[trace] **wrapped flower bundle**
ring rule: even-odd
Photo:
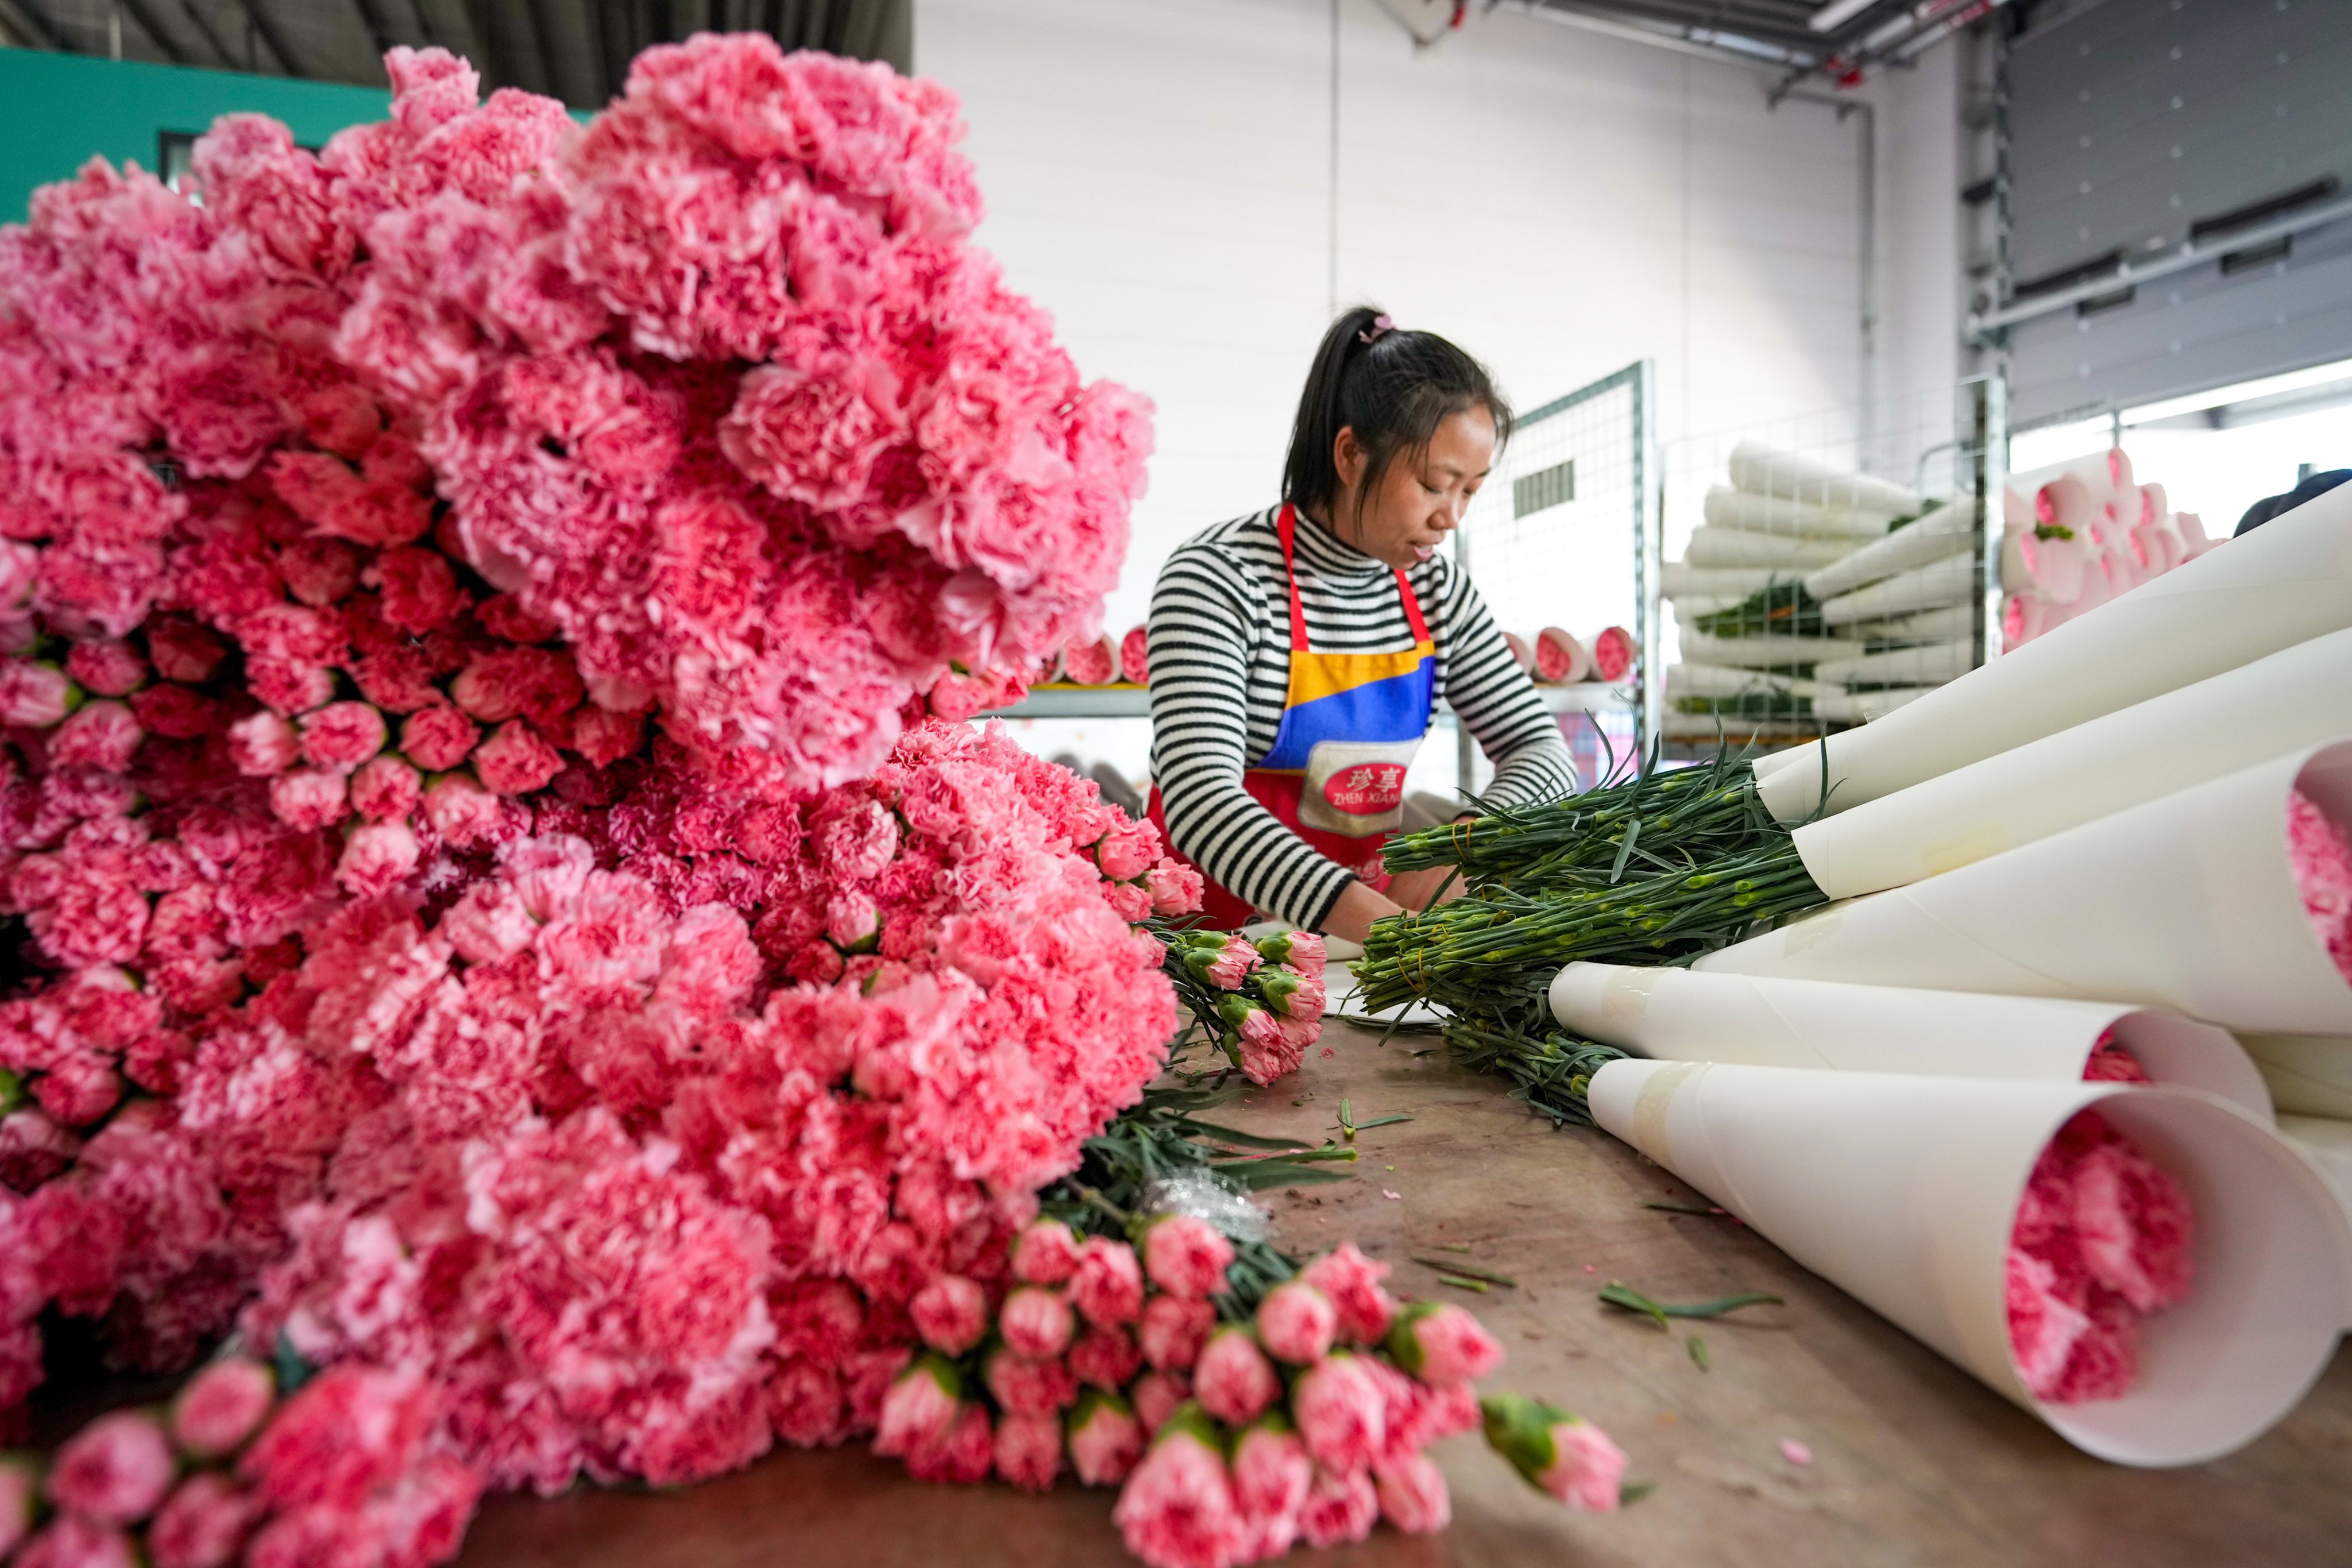
[[[1321,937],[1295,931],[1265,937],[1255,944],[1239,936],[1216,931],[1168,931],[1167,971],[1201,1029],[1252,1082],[1264,1086],[1298,1068],[1307,1047],[1320,1037],[1327,996],[1322,974],[1326,959]],[[1187,891],[1197,899],[1198,874],[1171,864],[1166,876],[1191,875]]]
[[[0,1556],[21,1568],[148,1563],[154,1568],[226,1568],[232,1563],[427,1564],[454,1555],[481,1489],[481,1479],[435,1436],[436,1390],[414,1375],[353,1364],[329,1369],[279,1403],[268,1367],[233,1356],[209,1365],[185,1386],[168,1415],[125,1410],[100,1416],[64,1443],[43,1475],[19,1460],[0,1456]]]

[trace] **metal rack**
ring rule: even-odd
[[[1121,683],[1105,687],[1081,687],[1058,684],[1034,688],[1024,700],[982,716],[1013,719],[1095,719],[1147,718],[1150,715],[1148,687]],[[1628,710],[1634,701],[1633,689],[1597,682],[1567,686],[1536,686],[1537,695],[1548,712],[1558,714],[1575,712],[1599,713]],[[1455,722],[1451,706],[1440,702],[1437,721],[1447,726]]]

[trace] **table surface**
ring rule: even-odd
[[[2134,1471],[2091,1458],[1731,1219],[1646,1209],[1645,1201],[1705,1202],[1666,1173],[1597,1130],[1555,1129],[1489,1079],[1460,1071],[1412,1036],[1389,1041],[1335,1025],[1298,1075],[1221,1110],[1219,1119],[1255,1131],[1333,1137],[1343,1096],[1359,1121],[1402,1111],[1414,1120],[1363,1132],[1356,1181],[1269,1196],[1280,1244],[1303,1255],[1349,1237],[1397,1267],[1390,1284],[1409,1294],[1465,1300],[1506,1343],[1510,1358],[1489,1385],[1540,1394],[1603,1424],[1654,1490],[1615,1516],[1575,1515],[1532,1493],[1473,1436],[1435,1449],[1454,1489],[1454,1522],[1439,1536],[1405,1539],[1383,1527],[1360,1547],[1298,1556],[1301,1563],[1790,1568],[1859,1563],[2148,1568],[2315,1564],[2352,1561],[2352,1357],[2340,1353],[2300,1407],[2269,1434],[2229,1458],[2182,1471]],[[1037,1499],[1000,1487],[926,1487],[860,1450],[778,1453],[740,1474],[667,1495],[581,1489],[555,1500],[505,1496],[486,1501],[459,1561],[467,1568],[765,1568],[772,1563],[1087,1565],[1129,1562],[1108,1520],[1111,1495],[1067,1485]],[[1671,1301],[1764,1289],[1787,1301],[1663,1333],[1651,1320],[1599,1306],[1595,1291],[1614,1279]],[[1520,1282],[1477,1297],[1444,1288],[1411,1256],[1464,1258]],[[1711,1366],[1702,1371],[1685,1348],[1693,1327],[1705,1336]],[[1784,1437],[1811,1448],[1810,1466],[1782,1458]]]

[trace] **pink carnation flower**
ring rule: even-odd
[[[1138,1337],[1146,1361],[1161,1371],[1190,1371],[1217,1322],[1214,1308],[1208,1300],[1164,1294],[1154,1294],[1145,1305]]]
[[[1126,1401],[1115,1395],[1090,1389],[1081,1394],[1066,1422],[1067,1444],[1074,1473],[1085,1486],[1109,1486],[1124,1480],[1142,1454],[1147,1436]]]
[[[1105,1329],[1089,1326],[1074,1341],[1066,1358],[1069,1367],[1081,1383],[1107,1393],[1118,1393],[1128,1385],[1143,1364],[1141,1353],[1131,1334],[1124,1329]]]
[[[1144,1290],[1141,1266],[1133,1249],[1127,1243],[1094,1236],[1084,1242],[1070,1283],[1070,1301],[1089,1322],[1103,1328],[1116,1328],[1136,1323],[1141,1315]]]
[[[1234,1499],[1249,1530],[1251,1552],[1257,1561],[1286,1553],[1298,1533],[1300,1518],[1313,1481],[1313,1466],[1288,1422],[1276,1413],[1240,1432],[1234,1443],[1231,1473]]]
[[[1117,882],[1130,882],[1141,878],[1161,856],[1157,831],[1148,824],[1135,824],[1117,828],[1105,835],[1095,847],[1097,863],[1108,879]]]
[[[135,648],[118,637],[98,637],[77,642],[68,654],[64,668],[68,678],[86,690],[104,696],[127,697],[148,680],[149,668]]]
[[[375,822],[397,822],[405,820],[416,808],[422,800],[422,782],[416,769],[400,756],[381,755],[365,762],[352,776],[348,793],[354,810],[362,816]]]
[[[1270,1354],[1292,1365],[1306,1366],[1320,1361],[1328,1352],[1337,1334],[1338,1313],[1329,1298],[1303,1279],[1286,1281],[1267,1292],[1255,1317],[1260,1341]]]
[[[1192,1368],[1193,1394],[1212,1415],[1228,1426],[1240,1427],[1256,1419],[1282,1394],[1282,1384],[1275,1369],[1246,1328],[1228,1326],[1213,1331]]]
[[[389,892],[408,879],[417,866],[422,853],[415,835],[404,822],[372,822],[356,828],[347,839],[336,868],[336,880],[354,896],[368,898]]]
[[[1286,965],[1307,977],[1319,977],[1325,969],[1327,958],[1323,939],[1313,932],[1290,931],[1265,937],[1257,945],[1257,950],[1268,963]]]
[[[1299,1519],[1299,1535],[1312,1547],[1320,1548],[1362,1541],[1368,1537],[1380,1514],[1379,1500],[1370,1475],[1362,1468],[1335,1470],[1317,1464]]]
[[[429,772],[442,772],[458,766],[474,749],[479,731],[467,716],[452,706],[436,702],[420,709],[403,721],[402,752],[419,769]]]
[[[2114,1030],[2110,1029],[2099,1037],[2085,1063],[2083,1077],[2086,1081],[2111,1081],[2147,1083],[2152,1081],[2137,1057],[2115,1038]]]
[[[55,728],[48,741],[48,757],[53,766],[89,767],[112,773],[127,772],[144,732],[130,707],[117,700],[86,701]]]
[[[986,1294],[979,1284],[962,1276],[945,1274],[934,1277],[913,1299],[908,1307],[916,1329],[925,1343],[946,1356],[960,1356],[980,1342],[988,1328]]]
[[[987,1478],[995,1459],[992,1421],[986,1407],[976,1402],[966,1402],[960,1405],[946,1430],[934,1441],[910,1448],[905,1456],[908,1472],[918,1479],[941,1484],[974,1484]]]
[[[1406,1534],[1431,1533],[1444,1528],[1451,1519],[1450,1495],[1443,1472],[1424,1455],[1416,1454],[1400,1462],[1382,1465],[1375,1468],[1376,1490],[1382,1516],[1400,1531]]]
[[[1130,1385],[1129,1395],[1136,1418],[1146,1434],[1153,1433],[1191,1397],[1190,1379],[1181,1372],[1154,1370],[1146,1373]]]
[[[1232,937],[1222,949],[1212,950],[1198,968],[1208,984],[1223,991],[1239,991],[1251,972],[1260,966],[1262,960],[1256,950],[1239,937]]]
[[[55,1519],[44,1529],[22,1544],[12,1561],[12,1568],[139,1568],[139,1553],[130,1536],[121,1530],[69,1511]]]
[[[1396,1364],[1433,1386],[1448,1387],[1474,1382],[1490,1373],[1505,1359],[1502,1347],[1466,1310],[1450,1303],[1414,1302],[1401,1310],[1384,1343]]]
[[[1395,1313],[1395,1304],[1380,1283],[1390,1272],[1390,1265],[1366,1258],[1350,1241],[1308,1264],[1300,1278],[1322,1292],[1332,1303],[1338,1315],[1338,1337],[1346,1342],[1374,1345],[1386,1338]]]
[[[459,773],[443,776],[425,790],[421,802],[425,818],[444,839],[460,847],[495,837],[503,821],[497,797],[468,773]]]
[[[47,1480],[47,1496],[61,1510],[105,1524],[130,1525],[145,1519],[162,1504],[176,1476],[177,1466],[169,1439],[158,1421],[142,1411],[121,1410],[99,1417],[60,1447]]]
[[[1000,1346],[986,1357],[983,1382],[1001,1410],[1015,1415],[1053,1415],[1077,1398],[1078,1384],[1075,1376],[1060,1359],[1034,1359],[1008,1347]]]
[[[41,730],[58,724],[79,701],[79,692],[61,669],[50,665],[11,659],[0,665],[0,722]]]
[[[1051,1489],[1061,1466],[1063,1436],[1061,1422],[1055,1415],[1046,1414],[1027,1415],[1007,1415],[998,1419],[993,1440],[993,1463],[997,1476],[1020,1489],[1041,1493]]]
[[[1013,1245],[1011,1265],[1014,1278],[1033,1285],[1058,1285],[1068,1281],[1079,1260],[1079,1241],[1068,1226],[1058,1220],[1043,1217],[1022,1229]]]
[[[525,795],[544,787],[564,766],[561,755],[530,723],[519,719],[500,724],[491,736],[473,751],[471,760],[476,774],[485,787],[499,795]]]
[[[1155,1286],[1175,1296],[1197,1299],[1218,1293],[1225,1288],[1224,1273],[1234,1258],[1230,1242],[1205,1222],[1187,1214],[1158,1216],[1150,1222],[1142,1241],[1145,1268]]]
[[[247,776],[265,777],[284,773],[300,759],[300,737],[293,723],[278,714],[264,710],[254,713],[228,727],[230,755],[238,771]]]
[[[200,1471],[183,1481],[163,1506],[147,1530],[147,1547],[152,1568],[228,1568],[268,1509],[265,1500],[218,1471]]]
[[[367,702],[347,701],[331,703],[303,715],[299,722],[300,744],[303,759],[320,770],[349,773],[383,749],[388,731],[382,712]]]
[[[953,1367],[935,1355],[919,1355],[891,1384],[882,1403],[873,1448],[878,1455],[904,1457],[943,1443],[960,1417],[961,1382]]]
[[[1291,1413],[1308,1452],[1320,1465],[1336,1469],[1359,1468],[1368,1464],[1381,1452],[1385,1436],[1385,1403],[1379,1384],[1361,1360],[1343,1352],[1328,1357],[1303,1374],[1291,1389]]]
[[[1172,918],[1199,910],[1205,890],[1205,880],[1195,868],[1169,859],[1164,859],[1146,874],[1146,886],[1150,897],[1152,911],[1157,915]]]
[[[170,1411],[171,1436],[184,1452],[199,1460],[221,1459],[237,1450],[258,1428],[275,1403],[276,1377],[268,1365],[237,1355],[210,1363],[192,1378],[174,1399]]]
[[[1234,1497],[1229,1472],[1213,1436],[1199,1429],[1202,1424],[1171,1418],[1127,1481],[1112,1514],[1129,1550],[1153,1568],[1232,1568],[1246,1560],[1251,1535]]]
[[[347,779],[342,773],[313,769],[299,769],[279,774],[272,780],[269,792],[270,807],[278,819],[298,831],[312,831],[334,825],[349,813]]]
[[[1023,1355],[1041,1359],[1059,1356],[1069,1345],[1074,1325],[1070,1309],[1059,1294],[1040,1287],[1024,1286],[1009,1293],[999,1310],[998,1328],[1006,1344]]]
[[[1483,1413],[1487,1439],[1528,1480],[1571,1508],[1591,1511],[1612,1511],[1619,1508],[1627,1458],[1601,1428],[1563,1410],[1522,1396],[1500,1395],[1485,1400]]]

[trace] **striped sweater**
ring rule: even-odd
[[[1318,930],[1354,874],[1296,837],[1243,789],[1243,774],[1272,750],[1287,693],[1290,631],[1284,563],[1274,509],[1211,527],[1173,552],[1157,580],[1149,618],[1148,659],[1153,731],[1152,767],[1173,845],[1214,880],[1254,906],[1306,929]],[[1436,696],[1449,702],[1497,770],[1486,796],[1503,804],[1555,798],[1574,789],[1573,767],[1554,719],[1547,713],[1470,582],[1441,553],[1408,572],[1435,646]],[[1302,516],[1295,533],[1296,565],[1310,645],[1318,652],[1378,653],[1409,648],[1414,644],[1391,570]]]

